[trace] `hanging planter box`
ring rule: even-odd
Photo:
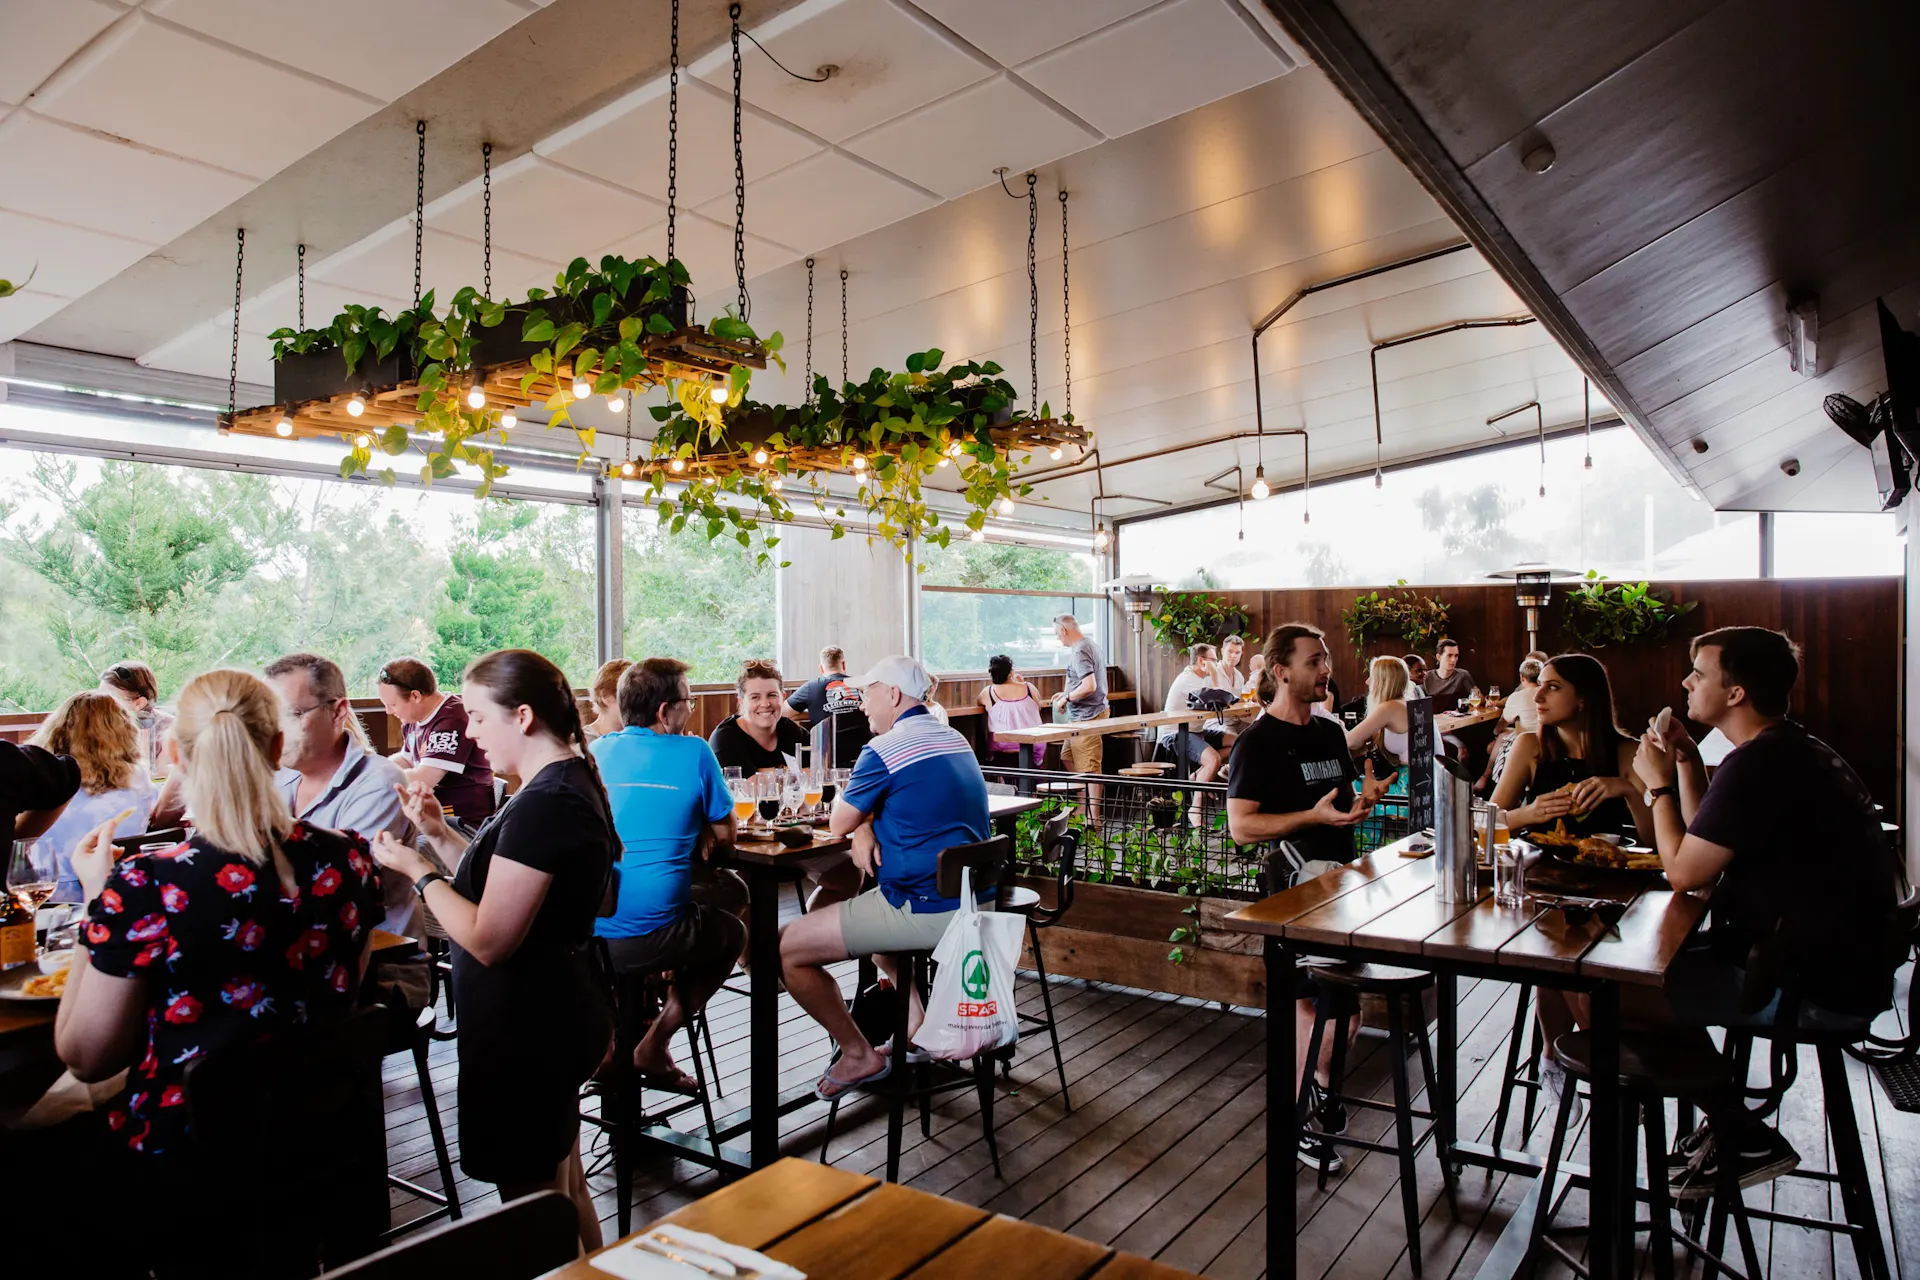
[[[274,397],[277,404],[292,404],[352,394],[356,390],[381,391],[414,381],[417,375],[411,351],[405,342],[384,359],[376,360],[370,350],[363,355],[358,369],[350,372],[338,347],[304,353],[288,352],[274,363]]]

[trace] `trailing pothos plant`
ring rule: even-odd
[[[1177,650],[1189,649],[1198,644],[1211,643],[1224,632],[1242,629],[1245,624],[1245,614],[1222,599],[1203,592],[1168,592],[1163,597],[1159,607],[1145,615],[1161,643]]]
[[[1698,607],[1698,600],[1675,604],[1646,582],[1610,584],[1590,569],[1583,584],[1567,594],[1561,618],[1562,635],[1582,650],[1598,649],[1614,644],[1661,642],[1671,638],[1687,615]]]
[[[1390,637],[1403,640],[1416,651],[1428,649],[1446,633],[1450,607],[1436,596],[1414,594],[1403,579],[1395,584],[1400,589],[1397,595],[1385,595],[1377,591],[1356,597],[1353,605],[1343,612],[1343,622],[1356,655],[1362,654],[1365,644],[1372,639]]]
[[[950,465],[964,485],[961,495],[971,509],[961,527],[981,531],[995,502],[1032,492],[1014,478],[1028,456],[997,444],[993,429],[1019,425],[1029,415],[1012,407],[1016,392],[995,362],[964,362],[945,367],[942,350],[911,353],[898,373],[876,368],[861,382],[835,387],[824,375],[815,377],[813,402],[796,407],[743,403],[722,415],[708,414],[683,386],[674,404],[650,410],[659,424],[649,467],[655,503],[676,529],[703,520],[711,537],[732,527],[737,535],[753,528],[756,518],[789,519],[788,481],[803,480],[834,538],[844,537],[848,507],[864,510],[877,535],[908,549],[916,539],[947,547],[955,531],[925,499],[924,482]],[[860,479],[854,497],[840,499],[819,487],[820,472],[850,473]],[[744,497],[756,504],[753,514],[719,502],[722,492]],[[687,486],[676,504],[664,494],[668,484],[684,479]]]

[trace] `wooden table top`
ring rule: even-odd
[[[785,1158],[660,1220],[765,1253],[819,1280],[973,1280],[986,1275],[998,1280],[1195,1280],[1190,1274],[1052,1230],[937,1196],[810,1161]],[[605,1275],[584,1258],[554,1273],[555,1280],[590,1280]]]
[[[1488,705],[1477,713],[1463,709],[1447,713],[1437,714],[1434,718],[1437,733],[1451,733],[1499,719],[1503,713],[1503,704],[1496,702]]]
[[[1092,733],[1104,736],[1186,723],[1196,724],[1215,719],[1235,719],[1257,715],[1262,708],[1256,703],[1237,703],[1221,711],[1182,710],[1150,712],[1090,721],[1061,721],[1029,728],[998,731],[995,736],[1006,741],[1036,745],[1062,741]]]
[[[1646,878],[1614,873],[1589,873],[1547,862],[1529,867],[1529,887],[1537,891],[1628,900],[1628,908],[1615,931],[1606,931],[1597,918],[1575,929],[1560,912],[1540,907],[1512,908],[1495,905],[1489,892],[1470,904],[1441,903],[1434,893],[1434,859],[1401,857],[1405,839],[1314,879],[1226,915],[1223,926],[1240,932],[1281,937],[1305,946],[1366,948],[1433,960],[1468,963],[1658,987],[1664,984],[1666,970],[1707,912],[1704,898],[1656,887]]]

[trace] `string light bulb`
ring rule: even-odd
[[[469,409],[480,410],[486,406],[487,400],[484,388],[480,382],[476,381],[469,386],[466,398]]]
[[[1061,447],[1056,445],[1049,450],[1049,455],[1052,460],[1060,460],[1063,456],[1063,451]]]
[[[1250,488],[1249,493],[1252,498],[1257,501],[1266,499],[1270,495],[1271,490],[1264,476],[1264,468],[1262,464],[1256,468],[1256,474]]]
[[[724,405],[728,403],[729,397],[728,387],[724,384],[716,384],[711,388],[710,397],[715,404]]]
[[[672,471],[676,473],[684,472],[686,464],[684,459],[676,457],[672,461],[670,465]]]
[[[283,416],[275,423],[274,432],[282,438],[292,437],[294,430],[294,424],[290,417]]]
[[[764,466],[769,460],[770,455],[765,448],[758,448],[753,455],[753,460],[756,465]]]
[[[356,448],[363,449],[370,448],[372,441],[370,436],[365,433],[361,433],[355,436],[354,444]]]
[[[974,529],[969,532],[969,540],[973,542],[983,542],[985,539],[984,531],[980,529]]]
[[[517,414],[510,408],[502,412],[500,419],[500,426],[504,429],[511,429],[517,425]]]
[[[778,491],[783,488],[783,480],[780,475],[776,474],[771,477],[769,482],[771,489]]]
[[[1003,497],[999,505],[999,509],[1003,515],[1011,516],[1015,510],[1015,504],[1011,497]]]
[[[947,457],[943,456],[937,461],[937,468],[944,468],[948,466],[950,461]]]
[[[621,393],[617,391],[608,395],[606,399],[606,406],[609,411],[616,414],[624,412],[626,405],[625,399]]]
[[[591,394],[592,388],[591,383],[583,377],[575,377],[571,389],[574,399],[585,399]]]
[[[346,409],[349,415],[355,417],[361,416],[366,408],[366,401],[362,393],[356,391],[346,405]]]
[[[633,462],[629,460],[622,463],[620,470],[622,477],[631,478],[635,473],[635,467]]]
[[[857,453],[852,460],[852,466],[856,473],[865,471],[867,465],[867,460],[865,456]]]
[[[948,456],[952,458],[958,458],[964,453],[964,445],[959,440],[955,440],[950,442],[946,451]]]

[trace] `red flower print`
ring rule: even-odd
[[[359,917],[357,904],[351,901],[344,902],[339,913],[339,921],[343,928],[351,931],[357,928]]]
[[[238,863],[228,863],[217,872],[215,878],[217,884],[231,895],[239,895],[250,892],[255,882],[255,875],[251,867]]]
[[[328,937],[325,927],[320,925],[312,925],[302,937],[307,955],[314,957],[322,956],[328,948]]]
[[[312,890],[315,896],[320,897],[331,896],[339,887],[343,879],[338,870],[328,866],[313,879]]]
[[[177,1025],[188,1025],[198,1021],[202,1011],[201,1003],[189,994],[179,993],[171,995],[163,1016],[167,1022]]]
[[[181,1085],[166,1085],[162,1093],[158,1105],[163,1108],[184,1105],[184,1091]]]
[[[285,953],[285,961],[289,968],[297,971],[304,970],[306,954],[306,940],[304,934],[289,945]]]
[[[161,888],[161,897],[164,909],[169,913],[177,913],[185,909],[188,904],[189,897],[185,890],[176,884],[167,884]]]
[[[93,922],[88,925],[87,937],[90,944],[97,945],[108,942],[112,935],[111,929],[103,923]]]
[[[148,967],[164,957],[168,949],[169,940],[156,940],[147,944],[134,958],[133,963],[136,967]]]
[[[330,965],[327,975],[327,980],[336,993],[345,994],[349,988],[351,981],[351,973],[346,966],[335,963]]]
[[[192,861],[193,849],[190,842],[184,841],[167,850],[155,852],[152,857],[170,860],[178,860],[188,862]]]
[[[140,1074],[149,1078],[153,1076],[158,1065],[155,1047],[150,1039],[145,1055],[137,1068]]]
[[[296,821],[291,828],[287,837],[289,842],[298,842],[306,840],[308,837],[302,822]]]
[[[266,933],[264,927],[257,922],[249,920],[241,924],[234,939],[243,951],[254,951],[265,941]]]
[[[164,936],[169,929],[165,916],[158,913],[151,913],[139,919],[128,929],[127,936],[129,941],[142,942]]]
[[[143,887],[148,883],[149,877],[146,871],[140,867],[122,864],[119,874],[123,882],[132,887]]]
[[[107,1122],[111,1131],[118,1132],[124,1128],[128,1119],[127,1113],[118,1109],[108,1112]]]
[[[369,858],[356,847],[350,849],[348,855],[348,866],[357,877],[366,878],[370,873],[371,867]]]
[[[264,992],[263,984],[251,978],[234,978],[227,981],[221,989],[221,998],[224,1003],[243,1010],[251,1008],[260,998]]]
[[[142,1152],[146,1151],[146,1140],[150,1132],[150,1124],[143,1121],[137,1130],[129,1136],[127,1145],[132,1150]]]
[[[102,911],[108,914],[119,914],[123,909],[123,902],[120,894],[112,888],[107,888],[102,890],[98,898]]]

